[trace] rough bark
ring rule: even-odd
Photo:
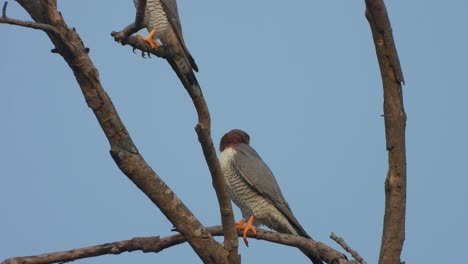
[[[11,19],[6,16],[6,3],[4,7],[0,23],[6,23],[43,30],[49,37],[55,47],[52,51],[62,56],[72,70],[88,105],[94,113],[109,142],[113,159],[122,171],[163,213],[181,234],[165,238],[139,238],[67,252],[58,252],[37,256],[14,258],[5,261],[5,263],[50,263],[60,261],[66,261],[105,254],[118,254],[125,251],[141,250],[145,252],[157,252],[178,243],[188,242],[204,263],[240,263],[240,257],[237,252],[238,244],[231,204],[224,190],[224,181],[211,137],[211,122],[207,104],[204,99],[200,88],[183,83],[193,102],[198,114],[198,123],[195,128],[211,173],[220,206],[223,226],[206,229],[176,195],[152,169],[139,153],[107,94],[101,85],[98,73],[87,53],[89,49],[85,47],[76,31],[68,27],[56,7],[56,1],[50,0],[17,0],[36,22],[29,22]],[[318,252],[326,263],[355,263],[346,259],[345,255],[321,243],[295,236],[273,232],[261,231],[254,238],[267,240],[278,243]],[[114,38],[126,44],[164,58],[166,54],[163,48],[148,50],[144,43],[129,35],[141,29],[141,10],[138,9],[135,21],[121,32],[113,33]],[[212,235],[224,235],[225,239],[224,247],[213,239]]]
[[[177,70],[176,65],[167,57],[171,54],[167,54],[163,46],[151,49],[147,47],[141,48],[141,42],[130,35],[141,29],[143,18],[145,1],[140,1],[137,10],[137,14],[134,22],[121,31],[111,33],[115,40],[123,44],[129,44],[143,51],[146,51],[161,57],[166,58],[171,66],[177,74],[187,92],[192,100],[198,116],[198,122],[195,128],[202,148],[205,159],[211,174],[213,187],[217,196],[221,216],[221,220],[225,235],[224,238],[224,247],[228,252],[228,258],[231,263],[240,263],[240,257],[238,253],[238,240],[236,234],[234,216],[230,200],[225,189],[224,179],[211,136],[211,119],[209,109],[200,87],[197,83],[191,82]]]
[[[18,257],[7,259],[1,264],[13,264],[22,263],[33,264],[46,263],[67,262],[79,259],[87,258],[111,254],[120,254],[126,252],[138,251],[158,253],[165,249],[178,245],[187,241],[186,237],[178,234],[166,237],[138,237],[127,240],[114,242],[66,251],[55,252],[36,256]],[[299,248],[316,252],[320,252],[323,259],[326,263],[341,264],[349,264],[357,262],[347,260],[343,254],[329,247],[322,243],[294,235],[280,233],[257,229],[257,235],[248,234],[248,237]],[[207,227],[207,230],[212,236],[224,236],[224,234],[222,226]],[[242,237],[242,231],[238,231],[235,236]]]
[[[380,69],[383,84],[385,129],[386,139],[386,148],[388,152],[388,170],[385,182],[385,207],[384,222],[380,254],[379,259],[379,264],[400,264],[400,258],[405,236],[406,187],[406,162],[405,139],[406,116],[403,103],[402,84],[404,84],[404,80],[393,38],[392,31],[385,5],[383,0],[366,0],[366,16],[369,22],[372,33]]]
[[[227,263],[227,252],[211,235],[185,205],[144,160],[138,151],[112,103],[100,82],[98,73],[87,53],[88,52],[76,31],[67,26],[62,16],[56,8],[54,1],[46,0],[37,1],[18,0],[17,2],[24,8],[39,25],[48,25],[54,29],[45,30],[55,47],[54,52],[60,54],[72,70],[81,89],[87,103],[94,113],[110,144],[110,152],[115,161],[124,174],[155,204],[186,239],[204,263]]]

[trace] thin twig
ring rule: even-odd
[[[0,19],[0,23],[2,23],[14,25],[41,30],[54,33],[55,34],[60,35],[60,32],[54,27],[50,25],[46,24],[29,21],[25,21],[16,19],[9,18],[6,13],[8,1],[6,1],[3,6],[2,11],[2,16]]]
[[[345,241],[342,237],[338,237],[333,231],[330,236],[331,240],[332,239],[338,244],[345,250],[351,254],[353,258],[357,260],[360,264],[367,264],[367,262],[360,256],[358,252],[352,249]]]
[[[1,15],[3,16],[0,19],[0,23],[15,25],[23,27],[31,28],[46,31],[53,33],[60,36],[60,32],[54,27],[50,25],[46,24],[33,22],[29,21],[25,21],[9,18],[5,16]]]
[[[0,19],[0,23],[13,25],[45,31],[51,33],[56,37],[62,41],[63,43],[67,43],[66,39],[60,32],[57,28],[51,25],[43,23],[39,23],[30,21],[26,21],[10,18],[6,15],[8,1],[5,1],[5,2],[2,8],[2,16]]]

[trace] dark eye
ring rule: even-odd
[[[248,135],[245,135],[243,139],[244,142],[249,143],[250,139]]]

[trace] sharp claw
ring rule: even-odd
[[[250,246],[248,244],[247,235],[249,231],[252,231],[256,236],[257,232],[254,226],[253,225],[254,218],[252,215],[244,226],[246,219],[242,219],[242,220],[236,223],[236,229],[243,230],[243,239],[246,246]]]
[[[246,242],[246,246],[248,246],[247,235],[247,233],[251,230],[256,236],[257,232],[254,226],[253,225],[254,218],[255,217],[251,216],[248,221],[246,225],[243,234],[245,244]]]
[[[249,247],[248,241],[247,238],[245,238],[243,239],[246,246]]]

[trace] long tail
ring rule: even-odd
[[[187,88],[194,85],[199,88],[199,84],[197,79],[194,73],[191,65],[188,59],[184,56],[178,55],[180,56],[176,56],[173,58],[168,58],[167,60],[173,69],[184,86],[185,87]]]

